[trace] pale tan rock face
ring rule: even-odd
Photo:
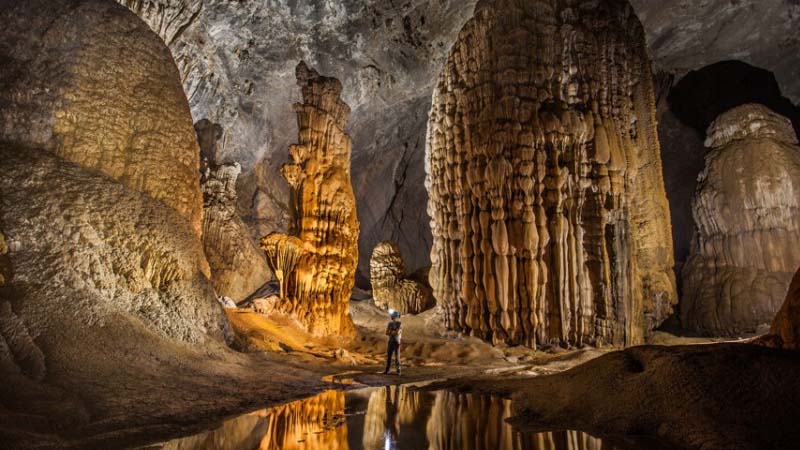
[[[699,177],[699,182],[693,203],[693,212],[696,228],[690,255],[683,270],[683,296],[681,306],[681,322],[687,328],[710,335],[730,335],[754,331],[759,324],[769,324],[783,302],[792,277],[800,263],[800,248],[796,245],[800,238],[800,152],[795,133],[789,120],[760,105],[750,104],[738,107],[723,114],[708,128],[706,144],[711,150],[706,157],[706,167]]]
[[[433,232],[431,283],[438,303],[444,307],[447,327],[499,342],[533,346],[545,342],[637,344],[669,315],[676,300],[668,206],[665,197],[655,123],[652,78],[641,26],[626,1],[588,2],[494,0],[479,2],[473,19],[462,30],[435,90],[429,124],[426,163]]]
[[[391,241],[382,241],[374,248],[370,262],[370,274],[373,290],[373,294],[376,306],[385,310],[392,309],[403,314],[417,314],[429,309],[435,305],[431,288],[426,284],[408,277],[398,244]]]
[[[242,170],[238,163],[217,166],[209,165],[204,169],[201,181],[204,202],[203,219],[203,247],[211,269],[211,281],[218,296],[226,296],[240,302],[260,287],[270,278],[271,273],[263,253],[251,239],[248,230],[236,211],[237,196],[235,187],[237,178]]]
[[[291,187],[291,204],[292,220],[291,235],[273,234],[263,238],[262,245],[270,264],[281,285],[282,311],[295,315],[312,333],[320,335],[351,335],[354,331],[352,320],[349,314],[349,299],[352,291],[358,255],[358,242],[359,226],[350,175],[351,140],[343,130],[351,110],[341,99],[342,85],[337,79],[321,76],[302,62],[296,68],[297,81],[302,91],[303,102],[295,104],[299,133],[298,143],[289,147],[290,160],[280,171]]]
[[[24,2],[4,2],[2,15],[4,30],[0,50],[4,58],[0,96],[0,140],[42,148],[87,169],[106,175],[171,207],[187,220],[198,237],[201,229],[202,202],[198,178],[199,151],[187,102],[175,64],[167,47],[141,20],[133,20],[126,8],[100,1],[81,1],[77,2],[33,0]]]
[[[172,359],[179,345],[196,344],[207,350],[222,348],[231,330],[207,278],[208,266],[200,239],[201,208],[198,166],[199,151],[177,72],[162,41],[131,12],[114,2],[95,0],[32,0],[28,2],[0,1],[0,104],[0,221],[3,236],[0,259],[0,368],[13,370],[21,379],[59,384],[77,374],[102,377],[103,371],[124,370],[107,361],[130,342],[147,342],[151,345],[125,355],[132,360]]]

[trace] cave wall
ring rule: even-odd
[[[434,94],[429,124],[426,165],[433,233],[431,283],[448,327],[498,342],[530,345],[555,342],[579,345],[586,343],[634,344],[640,342],[669,315],[676,300],[668,209],[663,183],[656,127],[652,77],[642,28],[628,5],[619,1],[576,3],[546,1],[522,3],[510,0],[480,2],[473,19],[461,31]]]
[[[460,28],[471,15],[476,0],[396,3],[383,0],[321,2],[229,2],[221,0],[118,0],[139,14],[168,44],[178,64],[195,120],[206,118],[221,124],[225,131],[218,153],[220,163],[240,162],[243,172],[238,183],[240,213],[256,239],[272,231],[285,231],[289,225],[287,189],[277,173],[286,147],[297,133],[290,106],[295,99],[293,67],[301,59],[344,82],[343,98],[354,109],[348,132],[353,138],[353,180],[362,228],[360,255],[369,255],[378,242],[388,239],[397,241],[411,270],[429,265],[430,229],[423,205],[427,198],[422,186],[425,121],[435,80]],[[800,101],[799,44],[790,32],[800,26],[800,6],[783,0],[729,2],[725,0],[693,2],[634,0],[630,2],[643,22],[657,70],[683,75],[687,72],[721,60],[738,59],[775,72],[783,91],[795,101]],[[368,286],[369,259],[359,259],[358,285]]]

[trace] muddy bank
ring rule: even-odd
[[[606,354],[574,368],[550,376],[491,379],[484,378],[437,383],[434,388],[450,388],[468,392],[487,392],[511,397],[514,401],[513,424],[523,431],[538,431],[556,428],[577,429],[597,435],[649,435],[680,448],[704,450],[758,450],[795,448],[800,439],[800,430],[796,425],[800,412],[800,354],[745,344],[713,344],[675,347],[643,346]]]

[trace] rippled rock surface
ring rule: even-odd
[[[403,314],[417,314],[435,306],[435,301],[432,295],[432,290],[425,280],[412,279],[406,272],[399,246],[395,242],[385,241],[378,244],[373,251],[370,263],[370,276],[373,288],[373,294],[376,306],[385,310],[392,309]]]
[[[706,167],[699,177],[698,186],[693,203],[693,212],[696,228],[690,255],[683,269],[683,295],[681,307],[681,322],[685,327],[705,334],[726,335],[755,331],[757,325],[770,323],[783,302],[792,277],[800,263],[800,249],[796,244],[800,238],[800,151],[795,133],[789,120],[760,105],[750,104],[735,108],[721,115],[708,129],[706,144],[711,150],[706,157]]]
[[[314,334],[350,335],[355,331],[348,311],[358,257],[358,242],[359,226],[350,175],[351,141],[344,129],[351,108],[340,99],[342,85],[338,80],[320,75],[301,61],[296,70],[297,80],[303,96],[303,102],[295,104],[299,130],[298,143],[289,147],[290,161],[282,166],[281,172],[291,187],[290,201],[292,217],[291,235],[272,234],[264,238],[261,245],[279,282],[282,302],[278,309],[296,316]]]
[[[642,28],[626,1],[581,2],[500,0],[479,2],[474,17],[462,30],[434,93],[428,133],[426,165],[434,241],[431,280],[436,300],[444,307],[447,327],[498,342],[529,345],[557,342],[579,345],[585,343],[638,344],[671,313],[676,297],[669,219],[655,127],[653,85]]]

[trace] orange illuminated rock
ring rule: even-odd
[[[302,62],[296,68],[297,79],[303,95],[303,103],[295,104],[299,131],[299,142],[289,148],[291,160],[281,168],[281,172],[290,185],[292,193],[290,204],[292,219],[290,235],[273,234],[264,238],[261,245],[275,274],[281,285],[282,302],[279,309],[295,316],[314,334],[351,335],[354,329],[348,310],[358,255],[357,243],[359,230],[353,191],[350,179],[351,140],[343,130],[351,109],[340,98],[342,87],[338,80],[321,76]]]
[[[443,307],[447,327],[492,341],[528,345],[555,342],[577,345],[587,343],[637,344],[669,316],[676,300],[669,213],[664,187],[657,135],[651,70],[642,27],[627,2],[612,0],[593,1],[489,0],[478,3],[474,16],[461,31],[434,92],[428,130],[426,164],[433,233],[431,282],[437,302]]]

